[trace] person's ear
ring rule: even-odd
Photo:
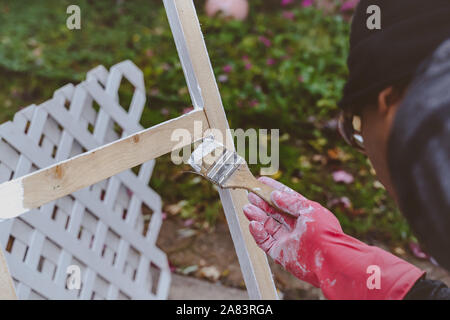
[[[390,117],[394,111],[395,112],[397,105],[400,101],[401,100],[399,96],[393,91],[395,91],[392,86],[384,89],[379,93],[378,98],[378,111],[381,115]]]

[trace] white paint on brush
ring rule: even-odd
[[[24,196],[23,179],[20,178],[0,184],[0,219],[6,219],[13,218],[19,215],[28,211],[28,209],[24,207]]]
[[[193,152],[191,156],[188,161],[189,164],[198,172],[200,172],[203,160],[203,158],[207,155],[211,153],[216,149],[224,146],[218,142],[212,137],[208,137],[203,140],[203,141]]]

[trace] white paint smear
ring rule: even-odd
[[[206,137],[203,141],[193,152],[191,156],[188,161],[189,164],[198,172],[200,172],[203,158],[207,155],[213,152],[216,148],[224,146],[213,139],[215,138],[210,137]]]
[[[13,218],[19,215],[28,211],[29,210],[23,207],[24,195],[23,183],[22,179],[17,179],[0,184],[0,219],[6,219]]]

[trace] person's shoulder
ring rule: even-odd
[[[435,127],[438,123],[445,124],[450,120],[450,37],[440,45],[420,66],[417,70],[396,115],[391,135],[392,141],[395,145],[407,145],[411,140],[415,140],[415,135],[419,134],[422,136],[436,132]]]
[[[450,39],[439,46],[427,60],[421,64],[396,113],[389,140],[388,163],[391,179],[395,189],[399,206],[411,225],[417,236],[428,249],[430,254],[443,266],[450,270],[450,232],[450,189],[448,185],[450,173]]]

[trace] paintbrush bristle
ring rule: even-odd
[[[245,164],[245,160],[235,152],[227,149],[212,137],[206,137],[202,142],[193,152],[188,162],[197,173],[201,174],[219,186],[223,187],[228,178],[231,176],[240,165]]]
[[[213,139],[215,138],[210,137],[206,137],[198,147],[194,150],[189,159],[188,163],[197,173],[201,173],[203,168],[206,164],[204,160],[205,156],[211,155],[212,153],[216,154],[215,150],[217,149],[224,148],[224,146],[218,142]]]

